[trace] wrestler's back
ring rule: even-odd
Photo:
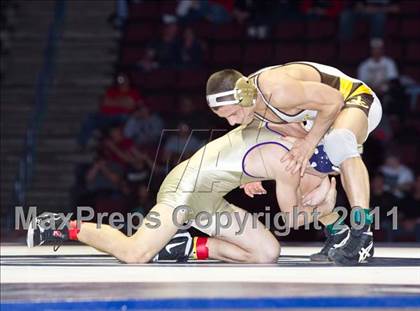
[[[161,203],[165,203],[174,207],[181,205],[187,205],[192,207],[195,213],[204,210],[209,212],[213,212],[218,208],[223,196],[240,185],[249,182],[264,179],[260,178],[253,178],[243,173],[243,160],[248,150],[262,142],[269,141],[276,141],[285,143],[289,145],[280,135],[265,128],[263,123],[255,120],[250,125],[237,127],[221,137],[212,141],[200,149],[189,159],[177,165],[167,176],[162,184],[158,194],[157,202]]]

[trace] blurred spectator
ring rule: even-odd
[[[179,1],[176,9],[176,13],[183,23],[189,23],[205,19],[213,23],[218,24],[228,23],[231,19],[231,13],[233,9],[233,4],[234,0],[182,0]]]
[[[362,0],[360,1],[346,1],[346,6],[340,17],[340,38],[344,40],[351,40],[352,38],[356,23],[357,22],[362,19],[368,21],[370,25],[370,38],[382,38],[383,36],[386,19],[387,14],[399,12],[399,7],[395,0]]]
[[[142,184],[138,185],[135,192],[134,207],[132,208],[132,212],[137,212],[143,214],[141,215],[146,215],[151,209],[153,206],[153,201],[151,197],[151,194],[146,184],[140,183]]]
[[[107,194],[123,193],[125,188],[123,178],[124,174],[124,170],[122,166],[117,163],[115,163],[108,161],[101,157],[98,157],[87,171],[85,176],[86,188],[90,195],[94,197],[102,195]]]
[[[151,172],[154,163],[146,153],[139,153],[136,159],[136,163],[135,167],[132,167],[128,170],[127,175],[127,181],[131,183],[145,183],[149,182]]]
[[[394,207],[397,203],[398,199],[390,192],[386,190],[385,183],[385,176],[381,173],[376,173],[371,180],[371,208],[379,207],[381,220],[385,219],[387,217],[386,213]]]
[[[128,138],[133,139],[138,146],[143,146],[158,142],[160,136],[163,128],[163,122],[160,116],[155,113],[151,113],[150,109],[145,104],[136,111],[132,115],[127,122],[124,129],[124,135]]]
[[[410,107],[409,106],[409,99],[405,87],[401,83],[399,79],[393,79],[388,82],[388,88],[381,101],[383,107],[385,112],[389,114],[396,115],[401,119],[404,120]]]
[[[178,66],[180,59],[180,50],[181,46],[180,41],[178,37],[178,25],[174,21],[164,24],[162,31],[161,37],[153,42],[150,43],[147,49],[145,54],[138,64],[139,68],[144,71],[149,71],[156,68],[161,67],[169,68]]]
[[[393,238],[394,232],[392,229],[392,220],[387,213],[392,210],[393,206],[398,206],[398,199],[391,193],[385,189],[385,179],[382,173],[376,173],[371,180],[371,208],[373,209],[379,207],[379,219],[375,220],[380,224],[380,228],[386,235],[386,240],[390,242]]]
[[[184,123],[188,125],[192,129],[203,129],[208,126],[207,122],[207,118],[201,113],[197,111],[197,107],[193,102],[191,97],[185,96],[179,97],[179,105],[178,109],[174,112],[176,113],[176,118],[171,118],[169,126],[173,129],[177,127],[180,123]]]
[[[397,155],[391,154],[386,157],[384,165],[380,169],[385,179],[385,185],[384,189],[390,192],[398,198],[404,198],[405,194],[411,187],[414,180],[414,176],[412,171],[407,167],[401,163],[399,158]]]
[[[135,89],[131,87],[128,75],[120,73],[116,78],[115,85],[108,88],[104,97],[104,99],[100,106],[100,110],[98,113],[90,114],[82,125],[78,140],[79,144],[83,147],[87,144],[94,130],[99,129],[103,129],[117,122],[124,122],[128,119],[129,115],[137,109],[142,102],[142,98],[139,92]]]
[[[117,76],[116,83],[117,85],[108,89],[106,92],[103,104],[101,106],[100,111],[103,115],[112,116],[118,116],[120,115],[127,116],[131,113],[136,110],[142,100],[140,95],[138,91],[131,87],[129,77],[125,74],[122,73]]]
[[[137,67],[142,71],[145,72],[149,72],[155,69],[159,68],[159,64],[157,60],[156,59],[156,54],[154,50],[150,48],[148,48],[145,52],[141,60],[137,63]]]
[[[420,174],[416,179],[416,181],[412,186],[413,191],[408,194],[401,202],[398,211],[398,231],[393,233],[396,238],[397,237],[411,238],[412,240],[414,236],[416,242],[420,242]]]
[[[182,43],[180,49],[180,53],[181,65],[184,67],[195,67],[202,64],[203,52],[203,46],[201,42],[197,39],[193,30],[191,27],[187,27],[183,32],[183,36]]]
[[[122,129],[120,126],[115,126],[108,129],[100,147],[101,152],[107,160],[120,164],[125,170],[136,169],[144,169],[144,164],[145,156],[138,150],[131,139],[124,137]]]
[[[180,123],[177,128],[177,130],[174,134],[169,137],[165,144],[164,149],[165,158],[170,164],[172,166],[178,163],[181,157],[185,159],[189,157],[196,151],[203,146],[203,142],[198,139],[193,135],[191,134],[191,130],[189,126],[184,123]]]
[[[266,38],[269,32],[269,27],[278,19],[280,11],[280,3],[278,2],[263,0],[258,1],[256,0],[235,0],[234,8],[233,12],[233,16],[237,22],[242,24],[246,23],[248,26],[248,35],[253,38],[263,39]]]
[[[393,135],[393,139],[388,146],[388,148],[394,148],[391,150],[396,150],[392,144],[398,145],[396,147],[402,145],[415,147],[416,146],[420,146],[420,142],[418,138],[420,134],[419,130],[420,128],[419,115],[415,113],[409,113],[404,121],[400,119],[397,115],[389,115],[390,124],[392,129]],[[405,163],[410,163],[414,164],[417,160],[416,155],[414,150],[412,153],[408,154],[405,153],[400,155],[404,156],[405,161],[410,158],[414,157],[413,161]]]
[[[343,6],[343,0],[302,0],[300,3],[300,7],[302,11],[306,16],[311,17],[329,17],[334,18],[338,16],[342,10]]]
[[[384,44],[382,39],[375,38],[371,40],[370,46],[371,48],[371,56],[360,64],[358,70],[358,78],[367,84],[371,87],[380,95],[388,90],[388,86],[390,81],[398,78],[398,72],[397,67],[393,59],[384,55]]]

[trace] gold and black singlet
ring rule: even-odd
[[[315,69],[319,74],[321,78],[321,83],[328,85],[336,89],[343,95],[344,101],[344,105],[343,109],[351,107],[360,108],[367,116],[374,99],[375,94],[368,86],[361,81],[350,77],[334,67],[311,62],[293,62],[286,64],[268,67],[262,69],[250,75],[249,78],[253,79],[259,93],[264,103],[271,112],[279,118],[280,123],[303,122],[303,126],[307,131],[312,127],[313,121],[316,117],[318,111],[305,109],[293,115],[288,114],[271,105],[269,101],[263,94],[259,86],[258,78],[261,73],[270,70],[289,65],[296,64],[306,65]],[[272,122],[259,114],[255,113],[255,117],[261,121]]]

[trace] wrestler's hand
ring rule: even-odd
[[[308,205],[312,206],[317,205],[323,202],[326,198],[328,192],[330,188],[330,181],[328,177],[324,177],[324,178],[319,186],[302,197],[302,205]]]
[[[336,187],[336,180],[333,176],[331,179],[330,186],[324,201],[320,204],[317,206],[320,213],[320,217],[330,214],[334,208],[336,203],[336,198],[337,194]]]
[[[259,181],[255,182],[251,182],[240,186],[241,189],[244,189],[245,194],[252,198],[255,196],[253,195],[260,195],[265,194],[267,193],[262,185],[263,184]]]
[[[291,150],[284,155],[281,159],[281,162],[286,162],[286,171],[290,171],[294,174],[300,170],[300,175],[303,176],[306,168],[307,168],[308,162],[313,153],[316,146],[316,143],[311,142],[304,138],[305,139],[299,139],[295,140],[294,144]]]

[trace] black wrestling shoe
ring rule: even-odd
[[[331,261],[328,255],[329,251],[333,248],[340,247],[342,242],[344,241],[344,243],[350,233],[350,229],[346,224],[342,227],[344,228],[339,231],[333,234],[331,234],[325,229],[326,234],[327,238],[325,242],[323,247],[320,252],[310,255],[310,260],[314,262],[327,262]]]
[[[169,242],[151,261],[154,262],[161,260],[175,260],[178,262],[185,262],[188,260],[193,248],[193,239],[190,233],[186,230],[178,230],[177,232]]]
[[[32,247],[44,244],[46,242],[54,242],[54,252],[61,246],[62,242],[69,239],[68,234],[68,229],[65,224],[62,230],[61,227],[63,221],[58,214],[45,212],[37,217],[30,223],[27,234],[27,246],[31,248]]]
[[[340,265],[356,265],[372,258],[374,253],[373,234],[371,230],[369,225],[365,225],[362,229],[356,229],[352,228],[350,231],[350,234],[346,242],[341,247],[334,248],[329,251],[329,257],[335,264]]]

